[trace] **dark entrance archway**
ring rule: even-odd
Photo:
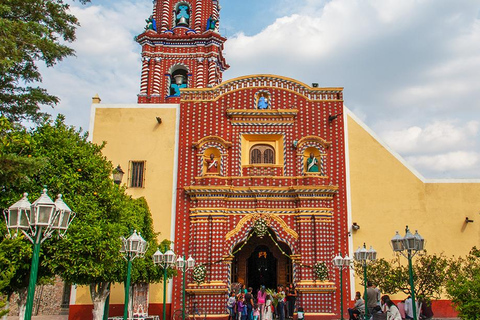
[[[247,260],[247,278],[248,286],[254,288],[254,290],[258,290],[262,284],[269,288],[275,288],[277,285],[277,260],[268,247],[264,245],[258,245],[254,250],[250,256]]]
[[[261,238],[254,234],[248,239],[247,243],[243,242],[239,243],[233,250],[233,252],[239,251],[234,256],[231,268],[232,268],[231,279],[232,283],[241,283],[253,288],[256,293],[262,284],[268,288],[275,289],[277,285],[291,283],[293,278],[292,271],[292,260],[281,252],[291,256],[291,250],[287,244],[277,240],[273,231],[269,229],[272,238],[267,234]]]

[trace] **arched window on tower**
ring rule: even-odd
[[[189,4],[185,2],[180,2],[176,4],[174,12],[175,14],[175,26],[177,27],[181,26],[185,27],[189,27],[190,25],[190,20],[191,12]]]
[[[250,164],[275,164],[275,152],[273,147],[269,145],[263,144],[257,144],[252,147],[250,151]]]
[[[177,66],[171,69],[174,70],[171,72],[170,81],[170,96],[180,96],[180,89],[183,88],[187,88],[188,86],[188,73],[186,69],[182,66]]]

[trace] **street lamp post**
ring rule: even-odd
[[[347,255],[343,258],[341,254],[338,254],[333,260],[334,265],[340,270],[340,312],[341,320],[344,320],[343,313],[344,308],[343,301],[343,270],[346,266],[346,268],[350,267],[352,259]]]
[[[163,254],[157,249],[153,256],[153,261],[155,265],[160,265],[163,269],[164,274],[163,275],[163,293],[164,291],[163,298],[163,320],[166,320],[166,289],[167,275],[167,271],[169,268],[173,268],[175,265],[175,257],[176,259],[175,253],[171,250],[169,250]]]
[[[113,180],[115,184],[120,185],[123,178],[124,172],[120,166],[119,164],[113,171]]]
[[[364,293],[365,315],[365,319],[368,319],[369,315],[368,305],[367,286],[367,263],[370,261],[374,261],[376,260],[377,252],[373,249],[372,245],[368,251],[366,248],[365,242],[362,249],[360,247],[355,251],[354,256],[354,260],[361,263],[363,267],[364,279]]]
[[[123,319],[127,320],[128,316],[129,294],[130,280],[131,276],[132,262],[136,257],[143,257],[148,247],[148,243],[142,238],[140,234],[137,234],[136,229],[133,234],[127,239],[122,236],[122,247],[120,251],[123,255],[123,256],[127,261],[127,276],[125,286],[124,312]]]
[[[177,269],[182,271],[183,273],[182,295],[182,320],[185,320],[185,310],[186,302],[185,300],[186,272],[194,267],[195,263],[195,260],[190,256],[185,262],[185,256],[181,257],[179,257],[176,262]]]
[[[411,294],[413,309],[413,316],[414,320],[418,319],[417,318],[417,308],[416,304],[415,295],[413,275],[412,258],[420,251],[424,250],[425,241],[423,237],[418,234],[418,231],[416,231],[415,235],[412,234],[407,225],[405,231],[406,232],[405,236],[402,238],[397,231],[395,235],[391,240],[392,250],[401,254],[408,259],[409,275],[409,279],[411,290]]]
[[[4,212],[7,228],[9,232],[13,230],[17,234],[19,230],[23,233],[28,240],[32,242],[33,246],[33,252],[25,312],[25,320],[30,320],[32,316],[33,304],[36,284],[38,273],[40,246],[47,238],[51,237],[54,231],[58,231],[59,236],[63,237],[67,230],[75,215],[63,201],[60,194],[54,203],[47,194],[47,189],[43,189],[42,195],[31,205],[29,201],[25,192],[23,198],[17,202]]]

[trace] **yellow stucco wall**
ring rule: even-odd
[[[111,105],[93,104],[92,115],[95,121],[91,124],[90,133],[92,142],[100,144],[104,141],[108,141],[102,153],[113,162],[114,166],[120,165],[125,172],[122,183],[127,185],[128,177],[129,160],[146,161],[145,182],[145,188],[128,188],[127,192],[135,198],[146,197],[153,218],[154,230],[160,233],[157,240],[171,239],[172,211],[173,184],[175,176],[174,171],[174,161],[176,142],[177,104],[150,105]],[[91,304],[90,294],[87,287],[78,287],[76,297],[76,304]],[[150,302],[163,302],[163,288],[161,284],[152,284],[150,292]],[[113,287],[110,303],[115,304],[122,304],[124,299],[122,284]],[[161,125],[157,122],[156,117],[161,117]]]
[[[435,252],[445,252],[445,254],[458,256],[467,254],[473,246],[480,247],[480,183],[460,183],[453,182],[449,183],[426,183],[427,212],[427,219],[423,219],[418,228],[425,229],[422,233],[427,240],[427,250]],[[472,223],[465,223],[465,217],[475,221]]]
[[[426,240],[426,250],[431,253],[444,253],[449,256],[466,255],[473,246],[480,246],[480,181],[471,181],[427,180],[408,166],[402,159],[379,141],[369,129],[347,111],[351,204],[351,221],[360,225],[360,229],[352,232],[353,251],[366,242],[367,247],[371,245],[377,250],[379,258],[389,259],[395,257],[389,244],[397,229],[402,237],[407,224],[413,233],[417,230]],[[475,220],[474,223],[465,224],[465,217]],[[356,290],[363,291],[356,280]]]

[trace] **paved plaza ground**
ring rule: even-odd
[[[32,320],[68,320],[68,315],[45,315],[41,316],[34,316],[33,315]],[[18,316],[11,316],[7,317],[7,320],[17,320],[18,318]],[[461,320],[458,318],[444,318],[440,320]],[[436,318],[432,319],[435,320],[435,319]]]
[[[44,315],[40,316],[40,315],[38,316],[32,316],[32,320],[68,320],[68,315]],[[8,315],[7,320],[18,320],[18,316],[9,316]]]

